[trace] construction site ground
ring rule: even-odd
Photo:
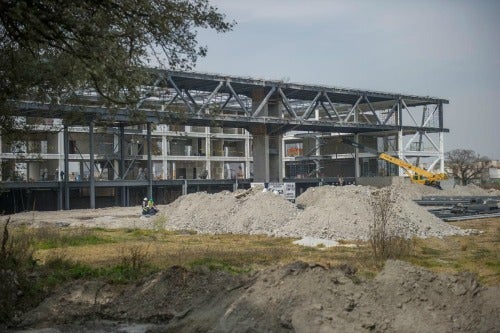
[[[54,332],[399,332],[496,332],[500,326],[500,218],[447,223],[440,220],[412,201],[437,190],[409,184],[392,188],[396,215],[390,227],[394,232],[414,240],[415,251],[402,260],[389,260],[380,266],[370,260],[368,242],[373,217],[368,200],[377,189],[362,186],[326,187],[310,188],[292,203],[270,192],[252,191],[238,195],[228,192],[214,194],[198,193],[183,196],[170,205],[159,206],[160,213],[153,217],[140,216],[140,206],[51,212],[27,212],[11,215],[11,226],[60,233],[90,233],[108,241],[84,246],[68,246],[37,251],[37,258],[42,263],[55,255],[95,267],[113,265],[127,254],[135,254],[161,269],[130,284],[116,283],[100,279],[84,279],[68,282],[58,287],[37,306],[17,316],[16,325],[9,331]],[[440,192],[444,195],[484,195],[490,193],[474,186],[467,186]]]

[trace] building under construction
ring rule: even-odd
[[[376,151],[383,152],[431,170],[444,171],[444,142],[443,105],[448,103],[446,99],[372,91],[190,72],[151,70],[150,81],[143,83],[144,96],[134,108],[107,107],[94,91],[73,92],[56,100],[40,100],[30,96],[11,102],[11,107],[16,110],[18,127],[27,130],[21,139],[1,141],[1,209],[8,212],[31,209],[44,210],[138,205],[144,196],[153,197],[159,203],[168,203],[180,195],[197,191],[211,192],[249,187],[251,183],[295,183],[298,194],[307,187],[322,184],[354,183],[362,179],[403,175],[397,166],[378,159],[377,155],[344,144],[342,138],[347,137]]]

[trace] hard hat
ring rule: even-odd
[[[146,196],[143,200],[143,201],[147,201],[148,200]]]

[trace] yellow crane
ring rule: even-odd
[[[346,138],[341,141],[354,147],[366,150],[375,154],[379,157],[378,158],[389,162],[402,168],[409,177],[412,183],[416,183],[434,187],[441,189],[440,181],[448,179],[447,174],[443,173],[433,173],[431,172],[413,165],[405,161],[385,153],[380,153],[373,149],[366,147],[359,143]]]

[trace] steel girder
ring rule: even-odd
[[[147,123],[184,124],[196,126],[222,126],[247,128],[263,127],[269,132],[284,132],[293,130],[341,133],[383,133],[398,132],[400,136],[413,135],[405,144],[401,141],[398,150],[398,155],[404,158],[408,156],[437,156],[436,163],[443,157],[442,133],[450,131],[443,126],[443,104],[448,104],[447,100],[438,98],[323,86],[291,83],[279,81],[189,72],[150,69],[151,80],[143,85],[144,96],[134,108],[114,108],[111,113],[109,108],[103,107],[102,102],[95,92],[90,91],[68,94],[71,98],[71,104],[65,104],[64,97],[47,103],[39,101],[18,102],[13,103],[23,114],[59,118],[66,118],[68,114],[77,113],[82,115],[82,123],[87,124],[92,119],[106,122],[114,127],[118,123]],[[430,145],[431,151],[424,152],[411,149],[418,137],[420,144],[424,138]],[[271,117],[266,111],[270,104],[278,107]],[[439,143],[431,137],[431,133],[439,133]],[[138,120],[131,116],[139,111],[142,116]],[[254,95],[256,91],[262,92],[261,97],[256,99]],[[424,112],[429,108],[434,110],[428,114]],[[419,118],[423,119],[420,123],[415,120]],[[421,118],[416,113],[422,113]]]

